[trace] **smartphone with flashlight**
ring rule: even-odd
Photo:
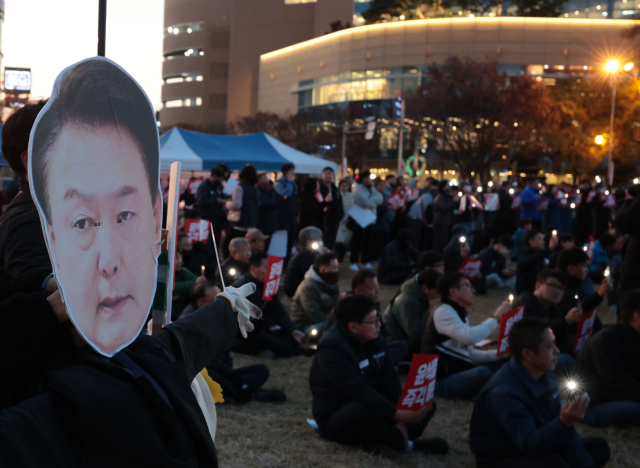
[[[613,287],[613,279],[611,275],[610,268],[611,267],[607,266],[604,272],[604,276],[611,287]]]

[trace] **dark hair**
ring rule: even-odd
[[[251,256],[248,262],[248,267],[257,267],[259,268],[261,264],[264,260],[268,259],[268,254],[265,252],[256,252],[251,255]]]
[[[225,174],[228,172],[230,172],[229,166],[223,163],[219,163],[216,167],[222,170]]]
[[[290,171],[290,170],[295,169],[295,165],[291,163],[286,163],[281,166],[281,172],[283,175]]]
[[[525,317],[514,324],[509,333],[508,340],[511,352],[517,361],[521,363],[523,359],[523,351],[526,349],[532,350],[537,354],[541,345],[544,340],[543,334],[550,326],[549,321],[536,317]]]
[[[351,291],[355,291],[358,286],[365,284],[367,279],[374,278],[376,277],[376,273],[372,270],[367,268],[363,268],[354,273],[351,280]]]
[[[581,249],[582,248],[574,247],[573,248],[565,249],[560,252],[558,256],[558,261],[557,263],[558,269],[566,273],[569,266],[573,266],[577,265],[581,263],[587,263],[589,260],[588,254]]]
[[[424,270],[417,274],[417,281],[420,286],[424,286],[426,285],[428,289],[432,289],[437,287],[438,281],[441,275],[437,271],[433,270]]]
[[[315,178],[310,177],[304,182],[303,189],[304,192],[313,194],[315,193],[317,188],[318,188],[318,180]]]
[[[523,230],[526,225],[532,224],[532,220],[529,218],[521,218],[518,222],[518,227],[523,228]]]
[[[613,235],[609,233],[603,233],[598,239],[600,246],[604,249],[606,249],[612,246],[616,243],[616,237]]]
[[[29,139],[31,130],[36,119],[40,111],[46,104],[48,100],[41,100],[28,103],[12,113],[3,126],[1,135],[2,143],[2,152],[9,165],[21,178],[27,173],[27,169],[23,164],[21,158],[21,154],[28,150]]]
[[[553,278],[559,281],[562,286],[566,286],[567,282],[566,275],[562,271],[555,269],[551,269],[548,268],[541,270],[537,277],[537,282],[543,283],[549,278]]]
[[[206,296],[207,289],[211,288],[216,286],[214,282],[209,280],[206,280],[194,285],[189,293],[189,301],[195,308],[198,300]]]
[[[395,240],[396,242],[408,244],[413,240],[414,234],[413,236],[413,232],[411,229],[403,228],[405,229],[400,229],[396,235]]]
[[[322,172],[329,171],[333,173],[334,173],[334,171],[332,167],[329,166],[325,167],[322,171]]]
[[[633,289],[624,292],[621,296],[619,301],[620,313],[620,320],[625,323],[630,323],[633,319],[633,314],[636,312],[640,312],[640,289]]]
[[[314,266],[318,270],[319,270],[321,266],[328,266],[333,260],[337,260],[337,257],[335,253],[331,252],[327,252],[320,255],[316,257]]]
[[[179,242],[185,238],[190,238],[189,234],[185,233],[179,233],[177,236],[177,241]]]
[[[353,294],[342,297],[335,305],[335,315],[338,322],[345,327],[347,327],[349,323],[354,322],[361,323],[368,314],[375,309],[375,302],[370,298],[366,296],[358,294]]]
[[[33,196],[44,211],[45,218],[51,223],[49,196],[47,187],[49,171],[50,151],[66,125],[78,127],[89,130],[111,127],[121,134],[128,133],[139,149],[147,175],[151,201],[154,208],[159,194],[159,154],[158,131],[154,111],[145,93],[133,79],[117,65],[105,59],[90,59],[76,65],[56,81],[54,90],[56,96],[43,111],[33,136],[32,154],[30,154],[32,171]]]
[[[215,167],[211,169],[211,175],[215,176],[221,179],[224,179],[225,175],[225,172],[219,167]]]
[[[567,233],[563,233],[558,236],[558,243],[560,244],[572,241],[574,241],[574,236],[571,234]]]
[[[437,284],[437,288],[440,295],[443,299],[448,298],[450,289],[459,287],[460,283],[465,277],[462,273],[458,272],[445,272],[438,280]]]
[[[514,246],[514,242],[511,236],[507,234],[503,234],[499,236],[495,242],[501,244],[508,249],[512,249]]]
[[[257,172],[254,166],[248,164],[243,167],[238,176],[239,180],[243,180],[245,182],[254,185],[257,183]]]
[[[510,186],[508,185],[510,185],[508,181],[505,181],[501,183],[501,187],[506,188]]]
[[[537,229],[531,229],[531,230],[524,234],[524,242],[528,247],[530,240],[531,240],[536,236],[541,233],[541,231]]]
[[[389,180],[394,178],[397,177],[392,174],[388,174],[385,178],[385,182],[387,180]]]
[[[439,253],[435,251],[425,251],[420,254],[417,258],[416,263],[418,270],[422,270],[427,267],[434,267],[436,264],[444,261],[443,256]]]
[[[445,192],[448,186],[449,186],[449,182],[446,180],[441,180],[438,184],[438,192],[441,193]]]

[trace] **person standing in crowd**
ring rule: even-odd
[[[403,283],[399,293],[393,298],[383,314],[383,320],[388,333],[388,340],[394,341],[399,340],[405,342],[411,355],[420,351],[420,344],[431,311],[440,304],[437,282],[441,275],[433,270],[427,270],[414,275]]]
[[[521,294],[526,291],[534,291],[537,274],[545,268],[547,260],[551,254],[551,250],[556,247],[558,239],[557,236],[552,236],[549,242],[549,246],[545,248],[545,239],[543,234],[535,229],[526,233],[524,239],[525,246],[519,254],[516,271],[516,294]]]
[[[610,458],[610,448],[605,439],[593,437],[582,438],[573,425],[583,420],[590,400],[586,394],[570,395],[569,400],[562,407],[552,372],[557,364],[558,349],[555,345],[553,333],[544,319],[526,318],[514,324],[509,335],[509,345],[513,357],[484,387],[476,400],[470,424],[470,448],[476,459],[478,468],[500,468],[523,467],[537,468],[564,467],[604,467]]]
[[[509,193],[510,186],[509,182],[504,182],[502,183],[498,192],[499,206],[498,210],[495,214],[494,224],[495,234],[498,237],[503,234],[507,234],[511,235],[513,231],[513,226],[512,211],[511,207],[513,202],[513,198]]]
[[[399,457],[399,452],[412,451],[435,454],[445,454],[449,451],[447,442],[440,438],[418,440],[436,410],[435,401],[431,410],[427,412],[426,407],[418,411],[396,410],[396,404],[401,394],[400,382],[386,349],[384,338],[380,334],[380,319],[373,300],[363,295],[350,295],[341,299],[336,306],[335,312],[337,324],[331,327],[319,342],[317,353],[314,357],[309,379],[312,396],[312,410],[321,438],[347,445],[361,445],[374,454],[393,459]]]
[[[511,289],[515,288],[515,280],[516,282],[515,272],[506,266],[506,258],[510,255],[510,251],[513,247],[513,241],[509,234],[502,234],[494,243],[492,246],[486,248],[480,252],[478,259],[481,260],[481,274],[486,280],[486,284],[487,288],[501,288],[506,287]]]
[[[616,245],[617,237],[607,232],[603,232],[595,241],[590,261],[588,266],[589,270],[588,276],[594,283],[598,283],[602,282],[606,268],[608,267],[610,263],[608,251]]]
[[[288,234],[287,250],[285,262],[288,264],[288,260],[291,256],[291,252],[297,236],[298,198],[298,188],[295,182],[295,166],[290,163],[284,163],[281,168],[282,176],[275,186],[276,199],[278,203],[278,230],[286,230]]]
[[[572,234],[563,233],[558,236],[558,243],[555,248],[552,249],[552,253],[549,258],[548,268],[556,268],[559,255],[564,250],[575,247],[574,238]]]
[[[273,295],[270,300],[263,300],[264,287],[267,271],[268,255],[262,251],[251,255],[249,262],[249,271],[233,284],[234,288],[239,288],[246,284],[251,283],[256,284],[256,290],[246,298],[262,311],[262,318],[252,320],[255,329],[245,339],[239,335],[232,348],[233,352],[245,354],[255,354],[267,350],[271,351],[276,357],[289,357],[300,354],[299,344],[304,336],[302,332],[296,329],[277,294]]]
[[[527,218],[531,220],[533,229],[542,230],[542,211],[537,209],[541,198],[540,187],[540,182],[536,179],[532,179],[524,190],[520,193],[520,202],[521,218]]]
[[[626,291],[620,298],[620,322],[597,333],[585,344],[577,359],[575,373],[582,388],[590,394],[591,401],[583,422],[593,427],[640,425],[640,363],[636,357],[640,355],[640,289]]]
[[[323,252],[323,235],[321,230],[316,227],[310,226],[300,230],[298,241],[299,251],[290,261],[282,276],[282,284],[284,293],[292,299],[298,287],[305,277],[305,275],[314,264],[319,254]],[[317,243],[318,249],[312,247]]]
[[[560,199],[558,199],[559,191],[557,185],[552,184],[547,187],[547,190],[542,195],[541,200],[547,203],[547,207],[543,212],[543,230],[547,232],[553,229],[560,230],[562,224],[561,215]]]
[[[409,228],[413,234],[413,246],[419,250],[423,244],[423,238],[422,234],[423,228],[423,224],[425,224],[427,211],[431,206],[431,210],[434,201],[433,196],[428,191],[418,197],[409,210],[407,218]]]
[[[329,249],[333,249],[335,244],[338,226],[344,216],[343,205],[339,190],[335,185],[335,173],[331,167],[325,167],[322,172],[320,187],[320,193],[325,203],[324,214],[324,240],[325,244]]]
[[[356,222],[352,222],[349,227],[353,232],[351,244],[351,270],[356,272],[359,268],[359,263],[363,263],[362,267],[372,269],[370,262],[370,253],[373,231],[375,223],[369,225],[364,229]],[[356,191],[354,197],[354,204],[371,211],[375,216],[377,207],[383,202],[383,195],[373,188],[369,171],[364,171],[359,174]]]
[[[525,246],[524,238],[527,232],[531,231],[533,227],[532,222],[529,218],[523,218],[518,221],[517,228],[512,237],[514,244],[514,246],[511,251],[511,261],[517,261],[519,255],[522,250]]]
[[[575,239],[577,245],[582,245],[587,242],[589,237],[593,232],[593,197],[592,190],[590,182],[587,180],[582,180],[579,185],[580,189],[578,191],[581,199],[575,204],[577,205],[575,213]]]
[[[596,239],[600,238],[603,234],[608,233],[612,219],[611,208],[605,206],[606,200],[607,202],[609,192],[604,183],[599,183],[595,189],[595,195],[592,201],[593,221],[593,227],[590,234]]]
[[[252,254],[265,251],[265,247],[266,243],[270,236],[263,234],[259,229],[255,228],[251,228],[244,237],[247,241]]]
[[[383,251],[389,242],[391,231],[391,225],[389,216],[391,208],[388,203],[388,198],[385,194],[386,183],[381,179],[376,179],[374,184],[375,188],[383,197],[383,202],[376,207],[376,218],[373,235],[371,251],[371,261],[379,261],[382,254],[383,256]]]
[[[339,265],[334,253],[323,253],[317,257],[315,263],[307,272],[304,279],[297,289],[292,300],[290,316],[297,327],[307,332],[314,328],[319,335],[324,328],[327,316],[331,311],[337,302],[339,295],[338,281],[339,277]]]
[[[434,240],[432,250],[438,252],[442,252],[450,240],[451,234],[451,228],[453,224],[453,214],[458,205],[459,199],[451,195],[452,186],[445,180],[441,180],[438,186],[438,194],[435,199],[433,212]]]
[[[272,187],[272,183],[264,172],[258,174],[258,182],[256,186],[258,190],[259,198],[259,206],[257,228],[264,234],[270,236],[277,230],[278,224],[278,203],[276,199],[276,194]]]
[[[226,206],[229,211],[227,217],[230,224],[230,230],[226,235],[222,245],[222,253],[225,258],[229,256],[229,245],[232,239],[243,237],[249,229],[257,226],[259,207],[259,197],[258,190],[255,185],[257,182],[257,173],[255,168],[250,165],[245,165],[238,175],[239,182],[233,187],[231,200],[226,203]]]
[[[248,272],[248,264],[251,254],[251,250],[247,241],[244,237],[236,237],[230,242],[229,246],[230,256],[222,263],[221,267],[224,283],[221,281],[218,271],[217,283],[221,290],[224,290],[225,286],[229,286],[236,282],[241,276]]]
[[[616,215],[615,220],[615,225],[618,232],[629,236],[624,249],[625,253],[622,259],[619,286],[619,295],[628,290],[640,288],[640,276],[637,272],[637,267],[640,263],[640,197],[635,197],[635,193],[625,189],[625,198]]]
[[[569,234],[573,233],[573,221],[574,215],[573,210],[570,205],[575,202],[575,192],[574,194],[573,186],[565,182],[561,182],[561,190],[565,195],[565,202],[561,204],[561,221],[560,232],[564,234]]]
[[[378,275],[379,279],[382,284],[401,284],[410,275],[419,254],[419,252],[412,244],[412,231],[408,229],[401,229],[397,234],[395,239],[385,246],[378,268]]]
[[[210,221],[216,238],[216,246],[221,242],[221,233],[225,218],[224,208],[226,201],[222,192],[224,188],[222,181],[225,175],[220,168],[212,168],[209,178],[205,179],[198,187],[197,192],[197,199],[200,210],[201,217],[206,220]],[[215,247],[212,243],[208,243],[211,252]],[[209,233],[209,238],[211,241],[211,236]]]
[[[450,272],[444,274],[438,281],[437,287],[441,298],[441,304],[434,311],[427,321],[426,330],[422,338],[420,354],[435,354],[439,355],[436,388],[436,396],[448,399],[466,399],[474,397],[505,361],[496,358],[496,350],[483,351],[475,349],[474,345],[482,340],[487,339],[499,325],[502,315],[511,308],[507,300],[499,306],[492,317],[473,327],[469,322],[467,308],[474,304],[475,297],[472,284],[459,272]]]
[[[354,203],[354,194],[351,190],[351,182],[347,179],[343,179],[339,185],[340,196],[342,200],[343,210],[344,215],[339,224],[334,249],[340,263],[342,262],[347,251],[347,246],[350,244],[352,233],[346,226],[347,220],[349,217],[348,213]]]
[[[39,113],[48,101],[43,100],[36,102],[31,102],[13,112],[2,127],[2,153],[12,169],[19,175],[20,191],[7,208],[0,219],[0,267],[4,268],[10,275],[16,276],[34,269],[48,268],[51,273],[52,268],[42,230],[40,218],[29,187],[27,166],[28,162],[28,149],[30,132]]]

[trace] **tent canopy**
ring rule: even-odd
[[[337,163],[308,155],[286,145],[265,133],[260,133],[241,135],[212,135],[187,130],[174,127],[160,137],[161,170],[169,170],[172,162],[181,161],[183,171],[207,171],[221,163],[225,164],[232,170],[239,170],[247,164],[255,166],[257,170],[277,172],[283,164],[290,162],[295,165],[297,173],[306,174],[320,174],[325,167],[330,167],[337,172]]]

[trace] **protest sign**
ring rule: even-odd
[[[159,138],[154,110],[147,96],[135,80],[117,64],[103,57],[94,57],[77,63],[63,70],[56,79],[50,100],[38,115],[30,136],[28,151],[28,169],[31,192],[38,210],[53,269],[71,321],[85,341],[101,354],[110,357],[135,340],[147,319],[157,285],[157,259],[160,253],[163,207],[159,179]]]
[[[536,210],[541,211],[546,211],[549,205],[549,199],[541,199],[538,203]]]
[[[587,248],[586,252],[590,260],[591,259],[594,251],[595,245],[595,240],[593,236],[589,236],[589,241],[587,245]]]
[[[396,189],[389,197],[387,201],[387,202],[389,206],[392,210],[398,210],[404,208],[405,204],[405,199],[404,199],[402,194],[397,190]]]
[[[581,315],[579,319],[577,327],[576,338],[574,346],[573,353],[575,355],[579,354],[584,345],[590,338],[593,330],[593,326],[595,319],[595,310],[592,310],[591,312]]]
[[[596,192],[594,191],[590,191],[587,197],[587,203],[591,203],[596,194]]]
[[[463,274],[472,283],[478,280],[480,273],[481,264],[481,260],[478,259],[466,258],[460,266],[457,271]]]
[[[484,195],[484,203],[485,201],[484,209],[487,211],[498,211],[500,207],[498,195],[497,193],[488,193]]]
[[[284,258],[286,257],[287,239],[287,230],[281,230],[274,233],[271,240],[268,251],[268,256],[264,290],[262,300],[272,300],[273,296],[277,295],[280,279],[282,274]]]
[[[603,207],[611,208],[615,208],[617,205],[614,195],[610,194],[611,195],[607,195],[606,198],[603,203]]]
[[[511,209],[518,209],[520,206],[521,201],[519,195],[515,197],[514,197],[511,205]]]
[[[509,333],[514,324],[523,318],[524,312],[524,305],[503,314],[500,320],[501,322],[500,333],[498,341],[497,356],[502,357],[507,356],[510,352],[508,340]]]
[[[187,192],[192,195],[197,195],[198,188],[203,181],[204,181],[204,177],[192,177],[189,181],[187,187]]]
[[[348,215],[359,225],[363,228],[365,228],[371,224],[376,221],[376,215],[369,209],[363,208],[358,205],[353,205],[349,211],[348,210]]]
[[[210,221],[202,219],[194,219],[186,218],[184,221],[184,232],[189,235],[192,243],[202,242],[206,244],[208,240],[209,236],[210,225]]]
[[[425,406],[431,411],[435,389],[438,360],[438,355],[432,355],[414,354],[408,376],[403,390],[397,404],[396,408],[400,410],[409,410],[416,411]]]
[[[231,196],[233,189],[237,184],[238,182],[235,178],[231,177],[226,181],[223,191],[223,195]]]

